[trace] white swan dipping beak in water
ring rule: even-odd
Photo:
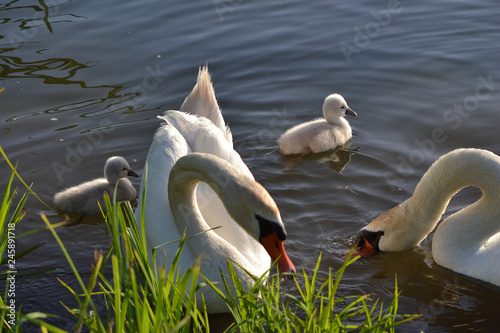
[[[361,229],[357,237],[355,255],[367,256],[380,251],[402,251],[418,245],[437,225],[451,198],[460,190],[469,186],[477,186],[483,193],[479,200],[446,218],[437,227],[432,240],[432,254],[436,263],[453,271],[500,286],[500,157],[489,151],[478,149],[457,149],[439,158],[424,175],[416,187],[413,196],[397,206],[382,214],[365,227]]]
[[[285,251],[283,243],[286,237],[286,232],[277,206],[266,190],[254,180],[253,176],[237,152],[233,149],[231,133],[226,127],[216,100],[208,69],[204,67],[199,70],[197,83],[179,111],[167,111],[161,119],[165,121],[155,134],[146,161],[148,179],[142,178],[139,204],[135,215],[138,224],[144,214],[145,232],[148,249],[156,248],[156,265],[169,268],[176,254],[179,240],[185,235],[186,239],[179,261],[179,270],[184,273],[201,256],[201,273],[209,280],[222,286],[221,271],[228,275],[227,262],[231,260],[239,277],[250,282],[246,271],[255,276],[262,276],[268,271],[273,261],[277,261],[279,272],[295,272],[295,268]],[[203,295],[208,312],[214,313],[230,311],[223,300],[209,285],[198,290],[197,299],[200,306]],[[146,180],[145,206],[142,206],[144,186]]]

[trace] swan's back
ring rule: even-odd
[[[249,177],[254,179],[252,174],[237,152],[233,149],[232,142],[226,140],[225,134],[208,119],[203,117],[198,117],[178,111],[171,110],[166,112],[162,118],[169,124],[177,129],[185,140],[192,152],[202,152],[215,155],[229,162],[238,168],[242,172]]]

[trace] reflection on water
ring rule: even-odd
[[[72,14],[61,14],[60,9],[62,5],[69,2],[71,0],[56,0],[50,1],[40,0],[36,3],[23,6],[18,4],[20,1],[14,0],[8,3],[0,4],[0,11],[3,22],[7,32],[3,37],[7,39],[11,48],[16,49],[22,47],[24,43],[32,43],[40,40],[46,37],[48,33],[53,33],[52,25],[59,23],[67,23],[76,22],[87,18]]]
[[[285,169],[288,170],[292,168],[296,165],[303,162],[306,163],[306,161],[315,161],[321,163],[327,163],[330,168],[338,172],[342,172],[351,159],[351,155],[355,154],[355,150],[349,150],[350,143],[344,145],[328,151],[320,153],[313,154],[309,154],[304,156],[292,155],[285,155],[281,156],[280,161],[285,165]]]
[[[82,64],[72,59],[50,59],[33,62],[24,62],[21,58],[17,57],[0,56],[0,60],[3,62],[0,66],[2,69],[2,76],[6,79],[32,78],[39,79],[43,79],[44,83],[49,84],[78,84],[85,88],[85,83],[81,81],[73,81],[69,79],[74,77],[78,70],[93,67]]]
[[[500,51],[500,8],[487,2],[448,4],[401,2],[397,15],[383,16],[388,6],[372,0],[359,3],[316,2],[305,5],[303,1],[233,2],[191,2],[179,1],[103,2],[96,6],[91,2],[62,0],[12,1],[0,5],[0,90],[0,144],[13,161],[18,161],[18,171],[46,203],[51,202],[53,194],[65,187],[101,176],[103,161],[110,155],[121,155],[136,163],[131,167],[141,173],[149,145],[160,123],[155,115],[178,108],[195,83],[198,66],[209,63],[219,104],[234,136],[235,147],[258,180],[276,200],[288,230],[287,251],[298,269],[313,270],[319,252],[323,253],[320,277],[341,265],[341,255],[350,237],[376,216],[408,198],[425,171],[437,157],[457,147],[478,147],[500,153],[498,126],[500,122],[498,55]],[[370,293],[386,302],[391,300],[395,276],[402,291],[398,309],[403,313],[420,313],[424,316],[400,329],[407,332],[484,331],[500,326],[496,308],[500,289],[443,269],[432,261],[431,236],[420,247],[402,253],[381,255],[358,261],[346,270],[339,295]],[[314,117],[311,112],[320,109],[325,96],[338,92],[364,113],[356,120],[351,146],[304,157],[294,165],[295,156],[282,156],[275,151],[277,138],[289,127]],[[20,249],[45,240],[44,245],[20,261],[19,268],[26,272],[53,269],[56,273],[19,279],[18,302],[25,304],[25,311],[40,311],[61,315],[51,321],[64,328],[74,326],[74,320],[56,300],[71,304],[72,297],[60,285],[56,277],[78,288],[58,247],[48,232],[18,240]],[[110,243],[100,221],[86,221],[58,230],[83,276],[88,277],[94,249],[107,249]],[[19,228],[21,232],[41,227],[39,213],[44,211],[53,223],[63,219],[30,197],[28,215]],[[478,191],[465,191],[452,200],[446,216],[477,200]],[[10,174],[0,160],[0,189]],[[347,57],[341,46],[350,45],[358,50]]]

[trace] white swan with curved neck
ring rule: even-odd
[[[439,158],[424,175],[415,190],[413,196],[397,206],[379,216],[359,232],[357,254],[368,255],[377,251],[401,251],[418,245],[437,225],[450,200],[458,191],[468,186],[477,186],[482,192],[482,197],[476,202],[446,218],[436,229],[432,243],[433,259],[440,265],[463,274],[500,286],[500,157],[489,151],[477,149],[457,149]]]
[[[138,224],[144,214],[146,242],[149,249],[159,247],[156,252],[156,265],[169,268],[177,251],[178,243],[163,244],[180,240],[185,232],[187,237],[202,233],[186,241],[182,251],[179,265],[182,272],[191,267],[197,258],[201,255],[201,273],[213,282],[221,282],[220,269],[227,274],[227,261],[232,260],[255,276],[261,276],[270,268],[271,260],[277,260],[280,272],[294,272],[295,268],[285,252],[283,244],[286,234],[277,206],[264,188],[257,183],[237,152],[233,149],[231,133],[225,124],[216,101],[208,70],[205,66],[200,70],[197,83],[181,107],[182,111],[168,111],[160,118],[166,121],[156,132],[147,157],[147,178],[142,178],[139,204],[135,214]],[[208,312],[228,312],[227,307],[221,297],[208,286],[199,290],[203,293]],[[240,278],[248,277],[242,269],[234,265]],[[147,181],[144,208],[142,204],[145,181]],[[197,294],[198,300],[201,305],[201,293]]]

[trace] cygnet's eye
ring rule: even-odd
[[[124,167],[123,170],[124,171],[126,171],[128,169]]]
[[[341,109],[345,109],[345,106],[342,106]]]

